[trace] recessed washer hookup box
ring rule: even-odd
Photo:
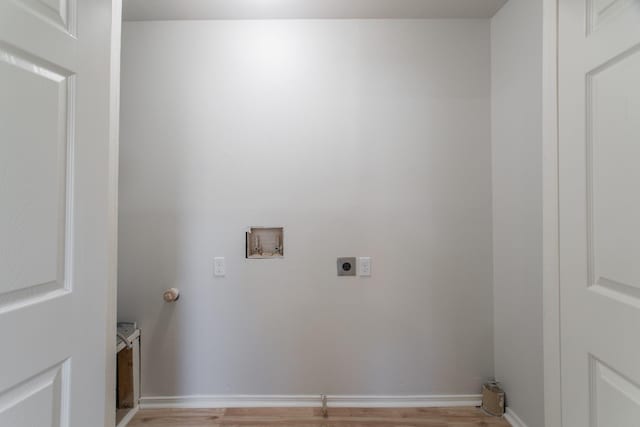
[[[250,227],[246,233],[246,259],[259,259],[280,258],[284,258],[284,244],[283,227]]]

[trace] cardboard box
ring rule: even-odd
[[[503,416],[505,408],[505,394],[497,382],[489,382],[482,385],[482,409],[488,413],[495,416]]]

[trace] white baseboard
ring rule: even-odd
[[[141,397],[140,402],[140,409],[159,408],[204,408],[271,407],[321,407],[320,395],[197,395],[195,396],[175,396]],[[481,395],[420,395],[398,396],[350,395],[327,395],[329,407],[380,408],[425,407],[443,407],[476,406],[480,405]]]
[[[507,407],[505,413],[504,418],[510,423],[512,427],[527,427],[527,425],[518,417],[516,413],[512,411],[509,407]]]
[[[139,406],[137,405],[129,411],[117,425],[116,427],[126,427],[130,421],[131,421],[138,411],[139,410]]]

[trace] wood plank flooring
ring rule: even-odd
[[[141,410],[129,424],[129,427],[195,427],[266,426],[329,427],[362,427],[366,426],[381,427],[411,426],[424,427],[510,427],[505,419],[489,416],[476,408],[404,408],[382,409],[347,408],[329,408],[329,417],[323,419],[320,408],[229,408],[227,409],[151,409]]]

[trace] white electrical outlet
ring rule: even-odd
[[[222,277],[226,275],[226,269],[225,258],[223,257],[215,257],[214,260],[214,276],[218,277]]]
[[[359,275],[360,276],[366,277],[371,276],[371,257],[360,257],[358,261],[358,265]]]

